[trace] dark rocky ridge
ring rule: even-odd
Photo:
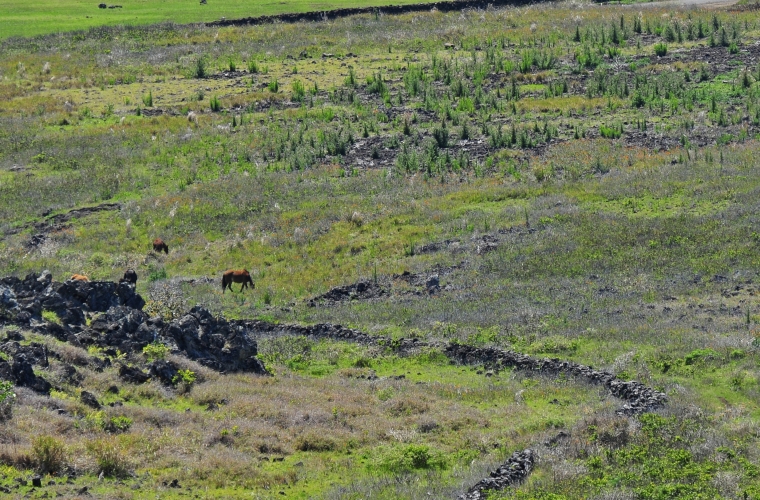
[[[168,346],[171,351],[185,356],[218,371],[245,371],[263,374],[268,373],[257,357],[257,344],[250,336],[243,323],[232,323],[214,316],[203,307],[195,307],[177,319],[167,323],[158,317],[150,318],[142,309],[146,303],[130,283],[67,281],[63,283],[53,281],[49,272],[31,274],[22,279],[10,277],[0,279],[0,322],[15,324],[78,346],[97,346],[115,354],[117,349],[125,354],[140,353],[144,347],[153,342],[160,342]],[[17,353],[2,349],[13,358],[7,367],[0,363],[0,377],[45,393],[49,392],[49,385],[40,377],[30,377],[32,363],[44,366],[39,357],[26,351]],[[123,366],[119,372],[123,379],[136,383],[143,383],[150,377],[139,369]],[[172,380],[172,366],[151,366],[151,375],[165,382]],[[53,311],[58,318],[57,322],[44,321],[42,311]]]

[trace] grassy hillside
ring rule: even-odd
[[[108,355],[25,330],[23,345],[38,341],[58,356],[38,372],[57,386],[49,397],[19,389],[13,417],[0,425],[3,485],[21,496],[33,490],[19,482],[40,471],[45,448],[61,450],[47,491],[73,496],[86,485],[96,494],[133,498],[193,495],[272,498],[453,498],[514,451],[534,447],[542,459],[528,481],[493,498],[758,498],[758,334],[760,87],[760,27],[754,13],[561,4],[517,9],[347,18],[323,23],[214,29],[168,25],[119,27],[4,41],[0,50],[0,275],[50,270],[59,281],[76,272],[112,281],[134,267],[149,312],[170,320],[197,303],[230,318],[260,318],[281,323],[339,323],[371,334],[504,348],[592,365],[668,393],[668,407],[636,418],[614,414],[621,404],[598,386],[567,378],[453,365],[435,347],[403,355],[387,349],[297,338],[260,338],[260,355],[275,377],[218,373],[176,357],[197,379],[176,385],[122,383],[115,367],[119,359],[140,363],[145,356]],[[219,279],[226,268],[251,270],[256,289],[222,293]],[[96,411],[80,401],[82,389],[92,392],[107,406]],[[169,255],[150,251],[155,236],[168,242]]]
[[[158,1],[138,0],[127,0],[119,2],[105,2],[107,6],[122,6],[118,8],[98,9],[99,2],[80,0],[43,0],[39,2],[27,2],[16,0],[9,0],[0,5],[0,39],[17,36],[23,37],[117,25],[143,25],[168,22],[185,24],[215,21],[223,18],[232,19],[269,15],[327,10],[339,8],[410,4],[421,2],[409,0],[381,0],[373,1],[337,0],[326,3],[296,0],[277,2],[254,2],[239,0],[213,0],[202,6],[199,1],[162,0]]]

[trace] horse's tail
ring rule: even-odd
[[[222,278],[222,285],[223,291],[224,291],[228,283],[227,284],[227,279],[228,277],[225,273]]]

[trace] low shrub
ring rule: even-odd
[[[46,435],[42,435],[34,438],[32,442],[32,457],[39,472],[43,474],[54,473],[60,470],[64,467],[66,458],[66,448],[64,443],[55,437]]]
[[[87,451],[93,456],[98,468],[98,472],[108,476],[123,476],[127,475],[129,467],[129,462],[120,441],[115,437],[107,437],[99,439],[93,440],[87,443]]]
[[[308,431],[296,439],[295,445],[297,450],[302,451],[314,451],[318,452],[331,451],[337,449],[337,443],[330,437],[316,431]]]
[[[446,469],[447,463],[444,454],[438,450],[433,449],[426,445],[418,444],[411,444],[404,446],[397,446],[379,449],[376,458],[371,460],[373,467],[387,472],[396,473],[410,472],[415,470],[436,469]]]
[[[169,352],[169,348],[165,345],[158,342],[154,342],[147,345],[143,348],[143,353],[150,362],[160,359],[165,359]]]

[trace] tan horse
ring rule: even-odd
[[[88,277],[84,275],[78,274],[73,274],[70,278],[70,280],[79,281],[88,282],[90,281]]]
[[[253,282],[249,272],[246,270],[228,270],[223,273],[222,281],[223,293],[229,288],[231,292],[233,291],[232,287],[232,283],[242,283],[241,292],[250,284],[251,288],[255,288],[255,284]]]
[[[164,251],[167,255],[169,251],[167,245],[161,238],[157,238],[153,240],[153,250],[158,253],[162,251]]]

